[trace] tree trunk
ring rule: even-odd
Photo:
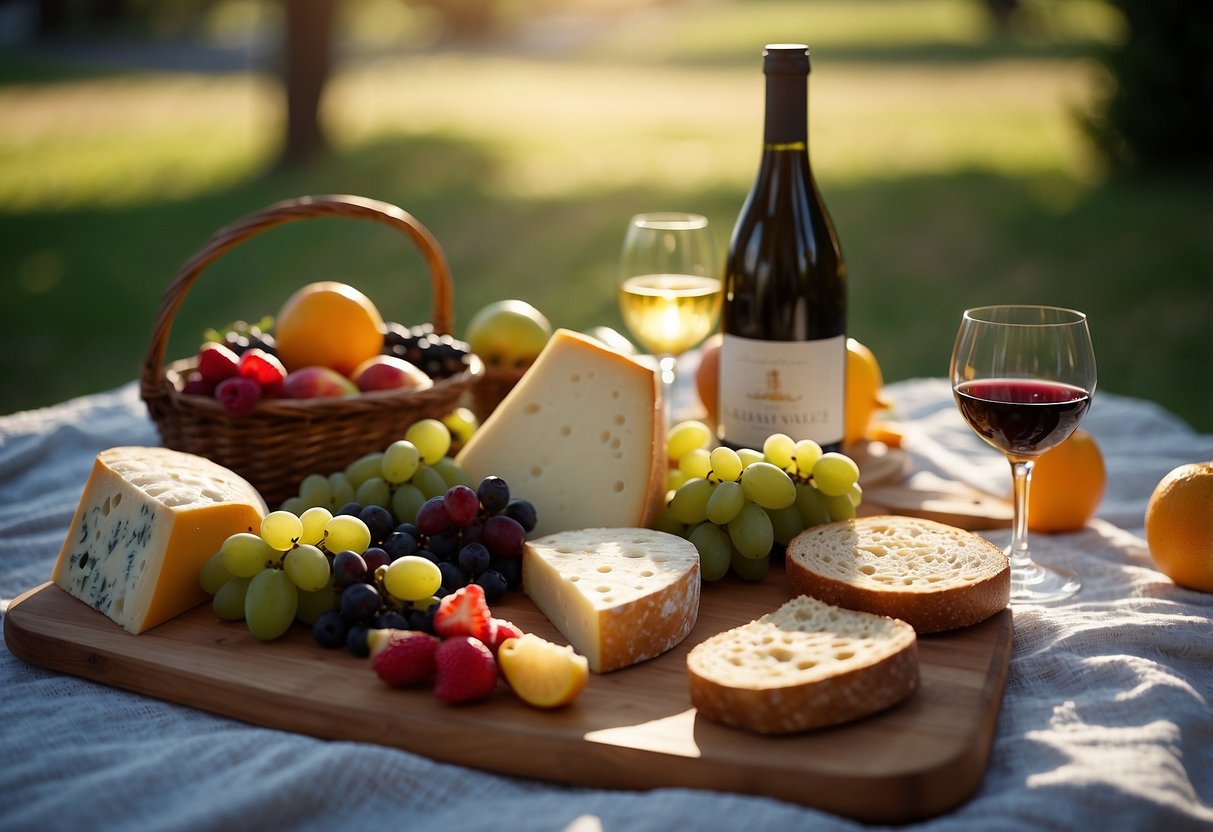
[[[287,131],[280,163],[287,166],[303,165],[327,151],[328,143],[320,118],[320,103],[332,64],[332,37],[336,0],[285,0],[286,20],[286,38],[283,82],[287,108]]]

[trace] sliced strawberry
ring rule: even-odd
[[[240,376],[254,380],[261,386],[265,395],[269,396],[276,395],[281,389],[284,380],[287,374],[284,366],[278,358],[258,348],[252,348],[247,350],[240,356],[238,370]]]
[[[434,693],[440,700],[452,704],[472,702],[487,698],[496,690],[498,682],[498,671],[496,661],[488,647],[480,639],[464,636],[455,636],[443,640],[438,646],[435,653],[436,672],[435,676]]]
[[[218,342],[208,341],[201,346],[198,355],[198,371],[202,378],[213,387],[223,380],[238,375],[239,356],[227,346]]]
[[[497,656],[500,646],[507,640],[511,638],[520,638],[524,633],[518,626],[506,620],[498,618],[492,618],[495,624],[495,628],[492,641],[486,643],[489,647],[494,656]]]
[[[419,631],[397,630],[373,630],[368,638],[373,669],[382,680],[393,687],[406,687],[429,683],[434,677],[436,669],[435,654],[440,641],[432,635]]]
[[[478,639],[486,645],[494,641],[493,633],[496,626],[489,607],[485,599],[483,588],[477,584],[470,584],[442,598],[434,617],[434,630],[441,637],[468,636]]]

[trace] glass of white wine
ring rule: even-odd
[[[623,244],[618,279],[618,298],[624,322],[641,347],[658,359],[661,377],[668,395],[674,382],[678,357],[702,342],[717,326],[721,308],[721,281],[717,269],[716,250],[707,218],[699,214],[679,212],[640,213],[631,218]]]

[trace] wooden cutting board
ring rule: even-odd
[[[600,787],[632,789],[687,787],[765,795],[870,822],[904,823],[940,814],[968,799],[982,779],[992,745],[1011,652],[1012,632],[1010,609],[973,628],[920,638],[921,686],[910,699],[880,714],[843,726],[778,739],[758,736],[697,719],[687,691],[685,657],[692,646],[716,633],[769,612],[789,598],[781,571],[773,569],[763,583],[747,585],[731,579],[705,587],[697,627],[683,644],[649,663],[591,678],[584,694],[568,708],[552,712],[533,710],[503,689],[486,703],[448,707],[423,690],[392,690],[377,679],[366,660],[315,646],[307,629],[299,626],[274,643],[259,644],[241,623],[221,622],[206,604],[138,636],[131,635],[52,584],[44,584],[13,601],[4,617],[4,637],[12,653],[27,662],[260,725],[331,739],[360,741],[402,748],[441,761],[512,775]],[[494,610],[527,630],[563,643],[563,639],[527,599],[514,592]]]

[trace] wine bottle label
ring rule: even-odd
[[[760,450],[768,436],[782,432],[795,440],[812,439],[823,445],[841,443],[844,433],[844,416],[846,336],[808,341],[765,341],[725,334],[720,354],[719,411],[721,438],[732,445]]]

